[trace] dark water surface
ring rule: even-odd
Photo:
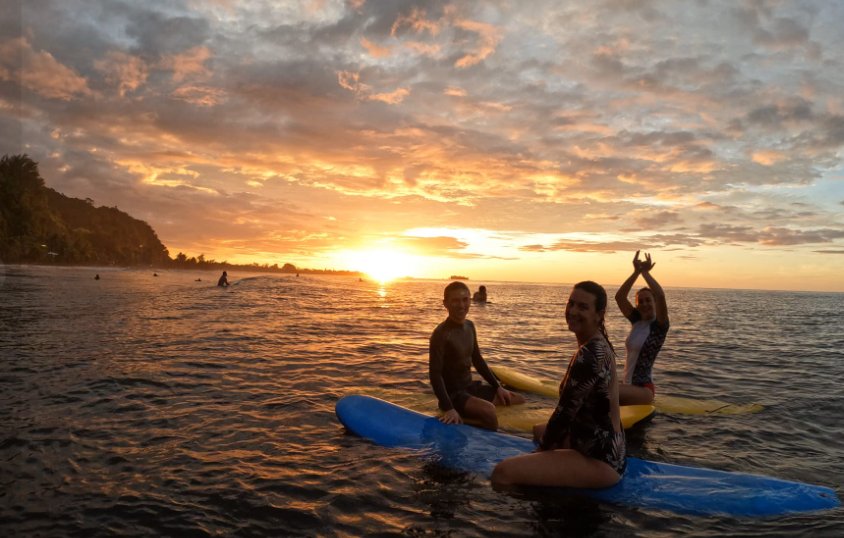
[[[445,315],[440,298],[445,281],[410,281],[380,284],[345,277],[232,275],[240,283],[225,290],[215,287],[217,273],[131,271],[6,267],[0,286],[0,536],[681,536],[844,536],[844,509],[766,519],[695,517],[568,498],[545,498],[535,492],[501,493],[477,476],[448,470],[404,452],[378,447],[345,432],[334,416],[334,403],[344,395],[361,391],[399,402],[431,393],[427,381],[427,339]],[[627,432],[630,454],[646,459],[760,474],[832,487],[842,497],[844,470],[844,294],[686,289],[667,289],[672,328],[656,366],[657,390],[664,394],[765,405],[761,413],[736,416],[662,415]],[[485,282],[493,303],[471,309],[486,360],[559,379],[576,344],[561,317],[570,286]],[[608,329],[620,348],[629,324],[612,309]],[[544,402],[543,396],[528,395],[529,402]]]

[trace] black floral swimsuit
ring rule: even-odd
[[[610,400],[614,354],[603,337],[596,337],[580,347],[572,359],[560,386],[560,400],[547,425],[546,431],[539,443],[541,451],[561,448],[567,437],[571,448],[588,457],[600,460],[608,464],[622,476],[626,468],[626,439],[623,431],[616,433],[612,422]]]

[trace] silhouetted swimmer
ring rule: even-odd
[[[299,277],[299,273],[298,274],[297,272],[296,277]]]
[[[157,273],[154,273],[153,275],[154,277],[158,277]]]
[[[100,278],[98,274],[95,276],[95,280],[100,280]]]
[[[224,270],[219,280],[217,285],[222,287],[223,286],[228,286],[229,284],[227,278],[227,272],[225,271]]]
[[[472,300],[474,302],[487,302],[487,293],[485,285],[481,285],[478,291],[474,293]]]
[[[199,279],[194,280],[197,282],[201,282],[201,279],[197,278]]]

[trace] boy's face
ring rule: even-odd
[[[449,318],[458,323],[462,324],[465,320],[469,310],[471,302],[469,291],[464,288],[459,288],[449,292],[443,302],[443,304],[449,313]]]

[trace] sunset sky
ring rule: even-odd
[[[0,154],[28,153],[38,164],[47,185],[65,194],[118,208],[150,224],[174,257],[178,252],[241,263],[293,263],[302,267],[371,270],[387,265],[403,275],[438,278],[460,273],[476,280],[622,283],[637,248],[650,252],[657,263],[654,273],[664,285],[677,286],[844,291],[844,2],[701,0],[488,1],[58,0],[15,0],[5,5],[0,26]]]

